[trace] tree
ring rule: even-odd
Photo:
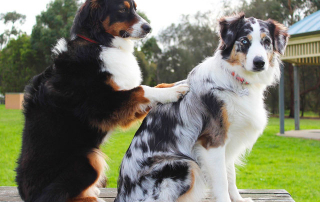
[[[34,69],[36,58],[36,52],[32,49],[30,41],[30,37],[24,34],[15,39],[11,39],[5,48],[1,51],[0,58],[0,76],[1,81],[0,92],[4,93],[7,92],[22,92],[25,86],[35,73]]]
[[[162,51],[161,50],[157,42],[157,39],[154,37],[152,37],[146,41],[141,48],[141,50],[144,54],[147,60],[150,62],[156,63],[158,60],[160,56]]]
[[[141,67],[142,60],[140,63],[141,58],[140,60],[140,56],[149,64],[147,68],[142,69],[144,81],[144,84],[152,86],[157,84],[160,83],[159,72],[157,67],[158,61],[161,56],[162,51],[161,50],[159,46],[155,37],[152,37],[142,44],[141,51],[142,54],[136,56]]]
[[[183,16],[182,21],[178,24],[173,24],[164,30],[159,37],[160,41],[164,48],[158,62],[157,72],[161,82],[173,82],[185,79],[190,71],[199,63],[209,56],[212,56],[219,42],[219,38],[215,32],[213,24],[209,17],[210,13],[198,13],[194,16]]]
[[[7,43],[10,39],[11,35],[17,36],[23,33],[21,30],[17,29],[16,25],[15,24],[18,20],[20,24],[21,25],[25,23],[26,16],[18,13],[14,12],[9,12],[5,14],[0,14],[0,21],[4,21],[4,24],[7,24],[12,23],[11,28],[11,30],[6,30],[1,34],[0,35],[0,50],[1,50],[3,45]]]
[[[38,73],[42,71],[47,66],[51,63],[51,50],[53,46],[59,38],[70,38],[70,31],[73,21],[75,15],[78,7],[78,0],[55,0],[47,5],[47,10],[42,13],[36,17],[36,24],[33,28],[31,36],[31,43],[33,48],[34,48],[41,59],[37,61],[37,65],[36,72]]]

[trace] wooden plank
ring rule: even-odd
[[[286,190],[282,189],[274,190],[276,189],[258,189],[260,190],[239,189],[240,194],[289,194]]]
[[[243,198],[251,198],[256,202],[294,202],[290,195],[287,191],[283,189],[277,190],[252,190],[244,189],[239,191]],[[0,187],[0,202],[22,202],[22,201],[19,196],[18,191],[16,187]],[[100,196],[104,201],[109,202],[113,202],[115,197],[116,197],[117,191],[115,188],[109,188],[107,189],[100,189],[101,193]],[[208,198],[203,200],[203,202],[208,202],[213,200]]]

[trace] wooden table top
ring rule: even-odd
[[[269,189],[271,190],[239,190],[243,198],[248,198],[248,197],[252,198],[255,202],[294,202],[294,201],[291,196],[286,190],[282,189],[277,190],[273,190]],[[0,187],[0,202],[22,202],[19,195],[16,187]],[[103,188],[105,189],[100,189],[101,191],[100,198],[104,199],[107,202],[113,202],[115,197],[116,197],[117,192],[115,188]],[[213,200],[208,199],[204,199],[203,202],[208,202]]]

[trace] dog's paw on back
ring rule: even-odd
[[[154,87],[157,88],[169,88],[174,86],[176,84],[172,83],[171,84],[165,83],[160,83],[162,84],[158,84],[158,85]]]
[[[153,88],[146,86],[142,86],[145,94],[143,95],[152,102],[166,103],[175,102],[177,101],[184,95],[189,91],[189,86],[186,84],[182,84],[180,85],[179,85],[167,88]]]
[[[190,89],[188,84],[181,84],[173,87],[172,88],[176,90],[177,93],[179,93],[178,98],[179,99],[180,97],[185,95]]]
[[[189,90],[189,86],[186,84],[182,84],[180,85],[175,86],[168,88],[163,88],[163,90],[165,90],[163,97],[162,95],[162,99],[161,103],[166,103],[175,102],[177,101],[186,94]]]

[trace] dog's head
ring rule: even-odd
[[[219,20],[220,28],[220,48],[223,59],[228,62],[232,66],[241,67],[248,72],[259,72],[268,71],[269,68],[274,66],[279,54],[284,54],[285,48],[289,37],[286,27],[279,23],[270,19],[266,21],[253,18],[245,18],[244,13],[228,17],[224,17]]]
[[[145,37],[151,30],[150,26],[143,18],[138,15],[136,11],[137,7],[136,3],[132,0],[87,0],[81,7],[78,12],[75,18],[71,33],[72,37],[75,37],[76,34],[84,34],[96,40],[101,43],[108,41],[115,36],[126,38],[134,38],[136,39]]]

